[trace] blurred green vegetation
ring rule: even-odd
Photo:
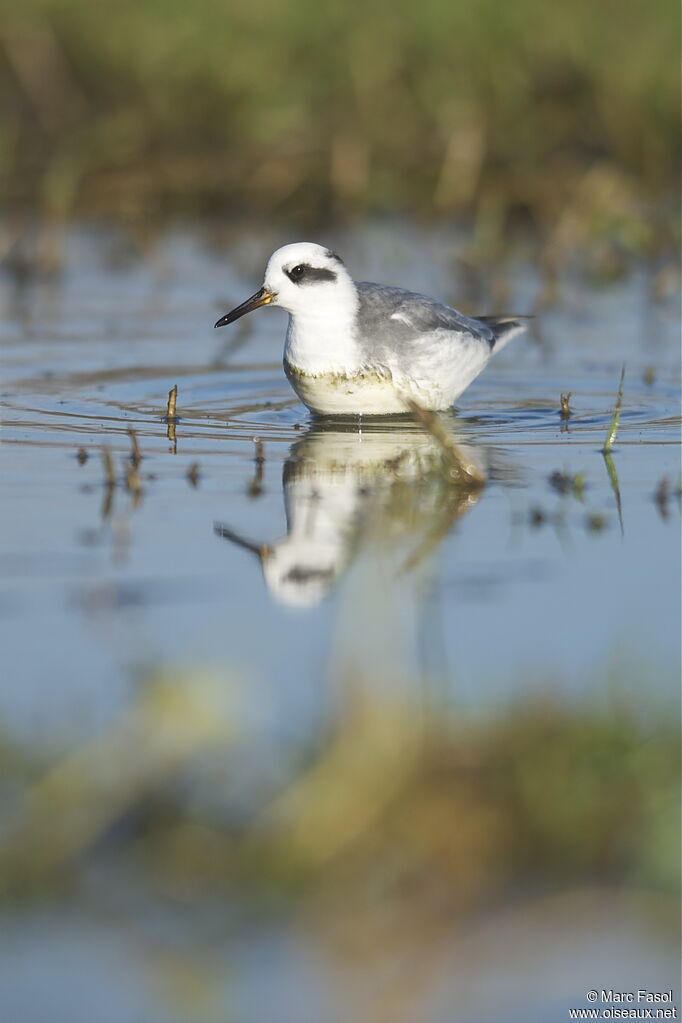
[[[82,0],[6,0],[0,7],[0,193],[5,203],[39,208],[55,215],[102,211],[132,216],[224,210],[313,219],[358,212],[473,213],[479,230],[491,230],[516,214],[542,227],[563,217],[560,231],[571,236],[576,220],[598,234],[620,231],[626,245],[649,242],[642,202],[676,191],[679,165],[679,10],[676,0],[546,3],[542,0],[422,0],[378,0],[370,5],[324,5],[310,1],[258,0],[242,5],[200,0],[189,6],[176,0],[125,0],[105,6]]]
[[[270,907],[331,900],[341,914],[390,909],[390,914],[458,916],[519,896],[602,884],[672,894],[679,888],[679,730],[677,716],[649,710],[646,717],[627,707],[570,706],[544,699],[529,699],[486,720],[473,720],[446,708],[428,710],[423,703],[372,696],[354,678],[333,720],[304,747],[275,755],[265,747],[254,752],[259,763],[271,763],[271,782],[248,786],[255,746],[234,719],[231,680],[167,673],[146,677],[126,713],[102,735],[44,758],[1,743],[6,811],[0,850],[1,898],[35,897],[78,880],[85,864],[98,860],[128,867],[153,890],[188,901],[232,899],[256,911]]]

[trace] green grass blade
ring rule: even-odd
[[[606,456],[610,453],[614,443],[617,434],[622,404],[625,372],[625,364],[623,364],[615,407],[602,451]]]

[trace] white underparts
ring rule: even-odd
[[[415,402],[425,408],[433,410],[442,410],[450,407],[464,387],[442,386],[436,378],[428,379],[403,378],[394,376],[389,370],[368,369],[352,375],[333,373],[315,375],[303,373],[285,360],[284,366],[287,377],[299,398],[313,411],[325,415],[389,415],[409,412],[409,402]]]
[[[300,372],[289,363],[285,361],[284,368],[291,385],[302,402],[315,412],[326,415],[386,415],[408,412],[408,407],[405,399],[396,387],[390,375],[370,371],[353,375],[334,373],[315,375]]]

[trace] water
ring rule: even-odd
[[[291,393],[280,366],[285,314],[263,310],[221,333],[210,329],[217,316],[255,290],[266,257],[286,236],[175,230],[138,245],[120,232],[82,229],[68,235],[63,272],[58,278],[2,281],[3,526],[1,543],[0,632],[5,673],[0,702],[5,741],[45,766],[72,750],[87,756],[107,735],[126,752],[119,722],[137,714],[142,680],[164,670],[217,687],[237,743],[226,759],[193,747],[179,755],[194,802],[204,813],[243,814],[280,795],[351,700],[445,716],[467,727],[504,718],[532,699],[609,715],[626,705],[642,723],[676,712],[680,662],[679,323],[674,295],[652,302],[649,274],[636,269],[626,281],[597,290],[575,276],[562,282],[562,299],[498,357],[441,422],[458,459],[480,482],[467,488],[449,478],[452,456],[434,436],[415,422],[316,424]],[[14,1019],[93,1018],[103,991],[114,991],[110,1018],[371,1019],[377,984],[392,985],[405,948],[363,970],[313,919],[272,915],[233,930],[230,899],[209,911],[203,897],[161,895],[105,846],[79,868],[72,900],[52,893],[46,905],[6,915],[0,981]],[[586,885],[545,890],[539,902],[496,908],[435,943],[449,970],[434,967],[404,1019],[500,1019],[560,1018],[593,986],[672,984],[674,948],[660,919],[670,914],[665,897],[630,886],[590,892]],[[452,257],[458,238],[402,225],[376,227],[328,238],[360,278],[384,280],[455,301],[464,282]],[[509,273],[509,312],[530,310],[541,285],[522,258]],[[601,454],[624,361],[626,370],[621,426],[611,460]],[[155,788],[157,766],[122,786],[124,807]],[[584,941],[600,920],[595,946],[610,964],[602,979],[590,973],[592,954]],[[465,964],[478,950],[488,963],[486,992]],[[179,422],[164,423],[167,394],[177,384]],[[132,427],[140,447],[139,483],[129,477]],[[512,985],[500,933],[519,949]],[[106,486],[102,448],[113,457],[116,486]],[[91,980],[75,989],[65,981],[79,963]],[[558,396],[570,390],[572,415],[562,420]],[[84,843],[85,847],[118,819],[114,812]]]

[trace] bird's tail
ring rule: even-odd
[[[526,329],[526,321],[533,317],[527,316],[483,316],[477,318],[491,327],[494,333],[494,341],[491,348],[496,352],[500,350],[509,341],[520,332]]]

